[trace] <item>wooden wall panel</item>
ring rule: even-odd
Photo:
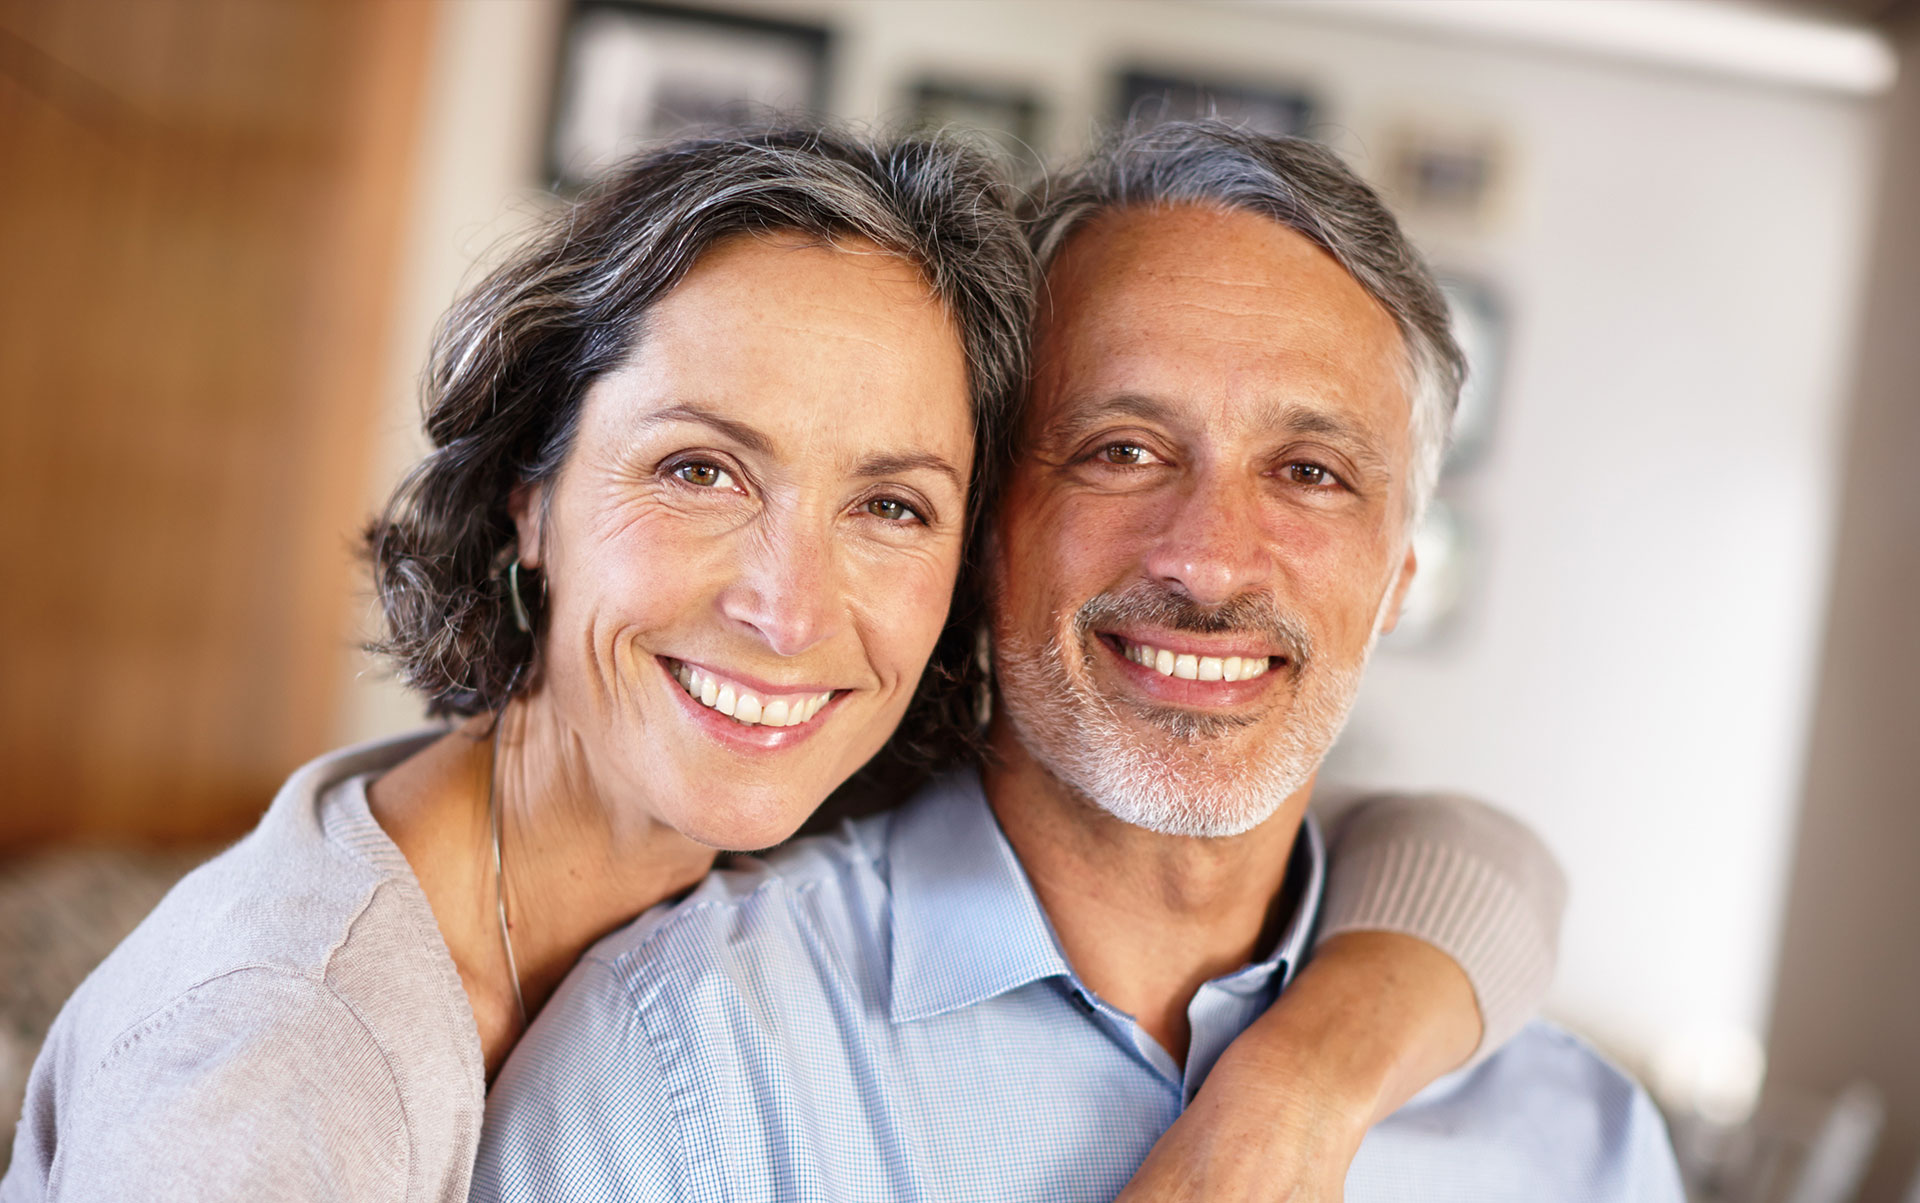
[[[355,586],[349,547],[361,500],[433,8],[412,0],[8,0],[0,4],[0,513],[10,518],[0,574],[0,849],[59,840],[172,841],[216,837],[245,829],[290,767],[326,746]]]

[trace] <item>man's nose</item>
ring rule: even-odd
[[[844,609],[831,535],[806,516],[794,515],[783,521],[767,524],[752,532],[741,549],[738,576],[721,592],[721,613],[728,619],[751,629],[779,656],[794,656],[809,650],[832,635]]]
[[[1234,480],[1224,473],[1211,473],[1196,479],[1188,490],[1168,501],[1171,507],[1149,553],[1146,569],[1154,579],[1177,587],[1200,605],[1216,605],[1268,584],[1273,562],[1271,550],[1260,524],[1259,500],[1247,483]]]

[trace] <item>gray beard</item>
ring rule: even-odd
[[[1088,687],[1093,651],[1083,646],[1069,654],[1056,635],[1041,647],[1010,632],[997,633],[994,670],[1007,720],[1031,757],[1057,779],[1120,821],[1165,835],[1220,839],[1246,833],[1267,820],[1310,780],[1347,720],[1373,640],[1352,668],[1325,667],[1303,653],[1292,663],[1291,714],[1271,741],[1250,751],[1228,737],[1266,717],[1212,715],[1174,708],[1115,702]],[[1067,670],[1070,654],[1081,662],[1078,677]],[[1088,623],[1079,620],[1074,626],[1084,641]]]

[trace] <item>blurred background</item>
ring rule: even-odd
[[[293,766],[331,747],[418,724],[420,709],[357,649],[372,617],[353,553],[356,529],[419,450],[416,381],[437,315],[532,220],[626,149],[687,124],[799,107],[861,122],[975,128],[1025,174],[1074,155],[1103,124],[1210,112],[1327,141],[1388,195],[1445,279],[1476,375],[1422,553],[1416,610],[1380,652],[1330,773],[1359,784],[1468,789],[1525,817],[1556,848],[1574,883],[1552,1013],[1643,1076],[1667,1107],[1698,1199],[1920,1201],[1920,613],[1920,3],[1842,0],[1765,7],[1703,0],[1038,0],[724,0],[698,6],[563,0],[0,0],[0,512],[9,519],[0,636],[0,1137],[48,1019],[77,981],[184,869],[251,825]]]

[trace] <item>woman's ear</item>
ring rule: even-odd
[[[541,568],[543,552],[541,541],[545,505],[546,487],[544,483],[525,482],[515,487],[509,494],[509,512],[516,526],[518,562],[525,568]]]

